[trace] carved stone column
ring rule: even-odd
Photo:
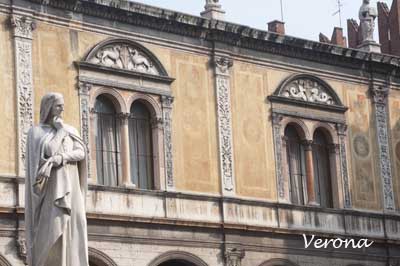
[[[175,190],[175,185],[173,173],[173,155],[172,132],[172,110],[173,102],[174,98],[170,96],[162,96],[161,98],[162,104],[162,108],[164,124],[164,152],[165,156],[164,163],[165,161],[166,183],[166,190],[170,191],[171,190]]]
[[[328,146],[329,154],[330,172],[332,192],[333,207],[337,209],[342,208],[344,205],[343,194],[343,186],[340,168],[341,170],[340,161],[340,145],[338,144],[329,144]]]
[[[222,195],[234,195],[235,193],[234,161],[233,152],[232,125],[231,110],[230,83],[230,76],[229,69],[233,66],[233,62],[230,58],[218,56],[214,56],[215,77],[216,87],[217,109],[218,128],[219,138],[220,176],[221,174]]]
[[[129,129],[129,113],[120,113],[119,116],[121,128],[121,163],[122,171],[121,182],[123,186],[130,187],[134,186],[136,184],[132,184],[131,177],[131,170],[130,168],[131,164],[130,160]]]
[[[33,104],[34,98],[32,64],[32,33],[35,27],[35,23],[28,17],[16,15],[12,15],[11,20],[11,24],[13,28],[14,47],[15,57],[15,78],[16,90],[17,120],[18,118],[17,133],[18,153],[17,172],[18,176],[25,176],[25,158],[27,133],[29,129],[33,124]]]
[[[350,189],[350,184],[348,174],[347,162],[346,143],[346,139],[347,125],[345,124],[337,124],[336,127],[339,139],[340,166],[343,187],[344,201],[343,206],[344,204],[344,208],[350,208],[352,207],[352,203]]]
[[[306,140],[302,142],[304,147],[305,153],[305,160],[307,188],[307,204],[310,205],[318,205],[317,201],[316,203],[315,184],[314,170],[313,159],[312,144],[312,140]]]
[[[272,120],[273,130],[274,147],[275,159],[276,177],[278,196],[278,202],[288,203],[289,201],[288,187],[285,178],[285,170],[283,166],[284,159],[283,155],[286,154],[285,149],[285,145],[286,143],[282,141],[281,132],[281,122],[283,118],[282,114],[272,113],[271,120]]]
[[[92,87],[92,85],[88,83],[83,82],[79,82],[79,86],[78,90],[80,102],[80,106],[81,128],[81,136],[86,146],[87,155],[87,159],[88,163],[87,164],[88,178],[90,181],[91,175],[91,153],[89,139],[90,120],[89,99],[89,92]]]
[[[391,157],[389,148],[388,129],[388,112],[387,108],[388,102],[387,98],[389,93],[389,87],[381,86],[375,86],[371,85],[370,92],[375,113],[375,120],[377,133],[378,151],[378,156],[383,189],[384,203],[384,209],[390,211],[395,211],[395,206],[393,190],[392,172],[391,163]]]
[[[226,266],[241,266],[241,262],[242,260],[245,256],[245,252],[243,249],[235,248],[229,248],[231,249],[227,249],[225,253],[225,258]]]

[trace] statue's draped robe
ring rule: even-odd
[[[87,189],[87,172],[85,147],[75,128],[66,125],[59,132],[47,125],[41,124],[29,130],[27,143],[26,160],[25,219],[28,262],[30,266],[88,266],[87,241],[87,230],[85,210],[85,197]],[[62,163],[58,168],[47,162],[48,158],[57,154],[62,155],[63,159]],[[38,173],[41,168],[47,170],[49,178],[39,178]]]

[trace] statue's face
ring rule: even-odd
[[[64,100],[62,97],[57,99],[56,100],[53,105],[50,113],[51,117],[62,117],[62,114],[64,110]]]
[[[365,5],[366,4],[370,4],[370,0],[364,0]]]

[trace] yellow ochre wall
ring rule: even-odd
[[[175,98],[173,116],[174,172],[177,190],[216,194],[220,194],[217,116],[214,73],[208,56],[141,42],[157,56],[171,77],[176,79],[172,86],[172,92]],[[270,105],[266,98],[273,93],[284,79],[295,73],[236,60],[231,70],[231,97],[236,185],[237,194],[241,196],[276,201],[276,181],[272,127],[270,119]],[[35,123],[38,123],[40,99],[46,92],[55,91],[64,93],[66,105],[65,121],[80,129],[79,106],[76,78],[78,74],[73,62],[81,59],[98,43],[110,37],[104,34],[75,30],[38,21],[33,37],[33,66],[35,97]],[[368,88],[357,84],[323,78],[329,83],[349,109],[345,116],[349,125],[348,138],[348,163],[352,197],[355,208],[377,209],[381,208],[381,186],[376,155],[375,129],[373,125],[372,105],[368,96]],[[15,128],[15,101],[9,100],[15,97],[13,63],[13,51],[11,33],[4,23],[0,23],[0,45],[8,49],[0,49],[0,55],[4,62],[0,67],[2,91],[11,96],[0,99],[0,106],[4,115],[0,116],[0,122],[10,128]],[[7,152],[0,153],[0,170],[2,174],[15,174],[16,144],[16,136],[14,131],[1,131],[0,142]],[[400,117],[400,95],[395,95],[390,100],[391,125],[394,148],[400,141],[400,134],[396,128]],[[355,139],[365,137],[369,154],[361,156],[356,152],[356,148]],[[394,181],[397,195],[399,191],[400,175],[398,170],[400,162],[396,159],[396,177]],[[4,21],[8,17],[2,16],[0,22]],[[398,153],[397,149],[393,149],[394,156]],[[400,204],[398,196],[396,201]]]
[[[396,90],[390,90],[389,107],[389,112],[390,120],[389,125],[391,138],[391,142],[388,143],[391,145],[392,158],[393,166],[392,164],[393,174],[393,182],[395,198],[396,205],[398,210],[400,210],[400,91]]]
[[[15,88],[14,67],[14,49],[12,39],[12,35],[9,29],[9,17],[5,15],[0,15],[0,55],[1,61],[0,68],[0,88],[2,97],[0,97],[0,125],[2,126],[2,130],[0,130],[0,145],[1,149],[0,156],[0,173],[4,175],[9,175],[13,176],[16,175],[16,161],[17,157],[16,152],[17,151],[16,144],[17,146],[16,139],[17,135],[16,130],[17,123],[16,118],[16,103],[14,99],[16,98]]]

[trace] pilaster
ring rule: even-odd
[[[17,136],[18,150],[17,175],[22,177],[25,176],[25,163],[27,134],[29,129],[33,126],[33,116],[34,112],[33,107],[34,96],[33,85],[32,62],[32,33],[35,28],[35,24],[33,20],[27,17],[13,14],[11,17],[11,23],[13,30],[15,65],[16,94],[17,118]]]
[[[170,96],[163,96],[161,97],[163,117],[164,127],[163,126],[164,134],[164,155],[166,178],[166,190],[168,191],[175,190],[175,183],[173,173],[173,154],[172,131],[172,110],[174,98]]]
[[[92,87],[92,85],[88,83],[83,82],[79,82],[78,87],[78,91],[80,103],[81,130],[81,136],[86,147],[87,159],[87,166],[88,178],[90,181],[91,175],[91,159],[90,161],[91,156],[90,145],[89,140],[90,124],[90,120],[89,97],[89,92]]]
[[[350,191],[350,184],[348,176],[347,160],[346,147],[346,141],[347,125],[345,124],[337,124],[336,126],[337,132],[339,139],[339,143],[340,163],[340,167],[342,179],[343,188],[344,200],[344,208],[350,208],[352,207],[352,203]]]
[[[234,159],[233,152],[232,125],[230,86],[230,73],[229,69],[233,66],[233,61],[228,57],[215,55],[214,60],[215,76],[217,104],[217,115],[218,123],[219,145],[220,170],[222,193],[224,195],[234,195],[235,193]]]
[[[372,84],[370,88],[370,92],[371,98],[373,104],[375,115],[375,123],[377,135],[378,153],[378,157],[380,173],[382,180],[383,194],[384,206],[384,210],[389,211],[395,211],[395,206],[393,190],[392,172],[391,163],[391,156],[389,147],[388,128],[388,101],[389,87],[385,86],[377,86]]]

